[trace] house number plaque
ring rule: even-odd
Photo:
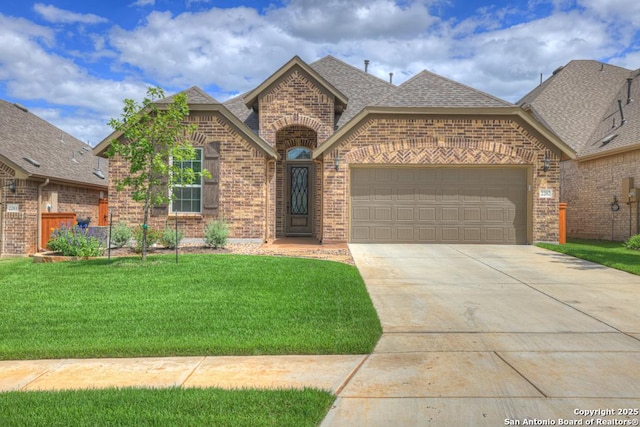
[[[542,198],[548,199],[549,198],[553,198],[553,189],[540,189],[539,192],[539,197]]]

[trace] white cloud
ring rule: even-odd
[[[40,3],[36,3],[33,8],[35,12],[42,16],[47,21],[52,23],[71,24],[75,23],[88,24],[99,24],[108,22],[107,19],[94,14],[82,14],[58,8],[52,5],[47,5]]]
[[[128,6],[133,7],[155,6],[155,0],[138,0]]]

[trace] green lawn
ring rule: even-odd
[[[0,393],[0,426],[49,426],[181,426],[264,426],[293,427],[316,426],[321,422],[335,398],[328,392],[307,389],[270,391],[242,390],[228,391],[216,389],[184,389],[175,388],[154,390],[144,389],[120,389],[53,392],[22,392]]]
[[[562,245],[539,243],[537,246],[583,259],[638,275],[640,275],[640,251],[634,250],[626,249],[621,242],[615,242],[596,240],[568,240],[566,244]]]
[[[220,255],[183,255],[176,266],[173,256],[151,256],[145,264],[136,258],[119,258],[108,265],[102,260],[47,264],[34,264],[31,259],[0,260],[0,360],[23,359],[200,355],[311,354],[358,354],[371,352],[381,333],[381,325],[356,267],[334,262],[308,259],[250,256]]]

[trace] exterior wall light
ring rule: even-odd
[[[16,185],[15,180],[10,180],[8,183],[8,187],[9,189],[12,193],[16,193]]]
[[[547,172],[550,168],[551,164],[551,160],[549,158],[545,158],[544,161],[542,170],[545,172]]]
[[[339,157],[336,155],[334,158],[334,167],[337,172],[339,169],[340,164]]]

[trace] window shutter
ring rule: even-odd
[[[168,215],[169,209],[168,203],[164,203],[164,204],[156,206],[152,206],[150,213],[152,217],[164,216]],[[166,178],[162,178],[162,184],[155,186],[152,191],[153,194],[168,194],[169,189],[168,188],[168,183]]]
[[[203,168],[207,170],[211,175],[211,178],[203,178],[203,214],[210,215],[218,215],[219,199],[219,186],[220,164],[220,142],[211,142],[204,147],[203,154]]]

